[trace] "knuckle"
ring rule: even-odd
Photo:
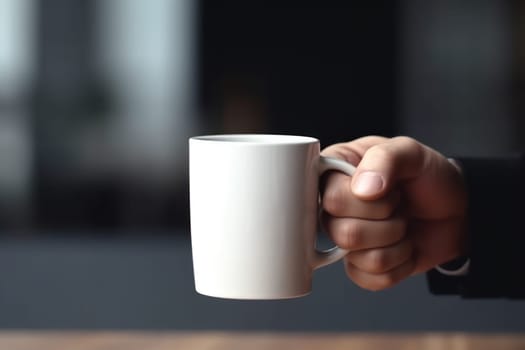
[[[373,250],[368,253],[366,258],[367,260],[367,265],[369,272],[374,273],[381,273],[389,269],[388,262],[388,257],[386,253],[380,250]]]
[[[368,153],[373,155],[373,157],[378,159],[384,162],[388,162],[392,160],[394,156],[392,151],[389,147],[388,144],[379,144],[373,146],[369,149]]]
[[[346,262],[346,274],[348,278],[361,288],[370,291],[374,292],[382,290],[388,288],[392,286],[396,283],[395,279],[391,276],[387,274],[382,275],[378,276],[364,276],[361,274],[356,273],[355,268],[353,268],[350,262]]]
[[[424,148],[422,144],[415,139],[411,137],[405,136],[399,136],[392,139],[394,140],[404,149],[410,150],[416,154],[417,154],[417,158],[422,158],[424,153]]]
[[[383,290],[389,288],[393,286],[397,283],[397,279],[396,278],[393,274],[389,273],[386,273],[379,276],[377,276],[377,278],[374,284],[378,291],[379,290]]]
[[[330,214],[338,216],[343,214],[346,207],[346,197],[345,193],[341,188],[332,186],[326,189],[323,195],[322,203],[324,210]]]
[[[384,289],[372,282],[368,282],[359,284],[359,283],[356,282],[360,287],[366,290],[373,292],[377,292],[382,290],[383,289]]]
[[[414,138],[407,136],[396,136],[398,137],[394,137],[393,140],[408,147],[419,147],[419,142],[414,139]]]
[[[361,288],[367,290],[371,291],[375,291],[378,289],[374,289],[375,285],[374,283],[371,283],[371,280],[367,278],[363,278],[363,276],[355,273],[350,263],[347,263],[346,274],[348,278]]]
[[[344,239],[341,241],[342,248],[349,249],[355,249],[359,248],[362,244],[362,236],[361,232],[362,230],[360,226],[356,222],[352,220],[348,220],[345,224],[343,230]]]
[[[358,278],[355,277],[353,273],[349,262],[346,262],[345,264],[346,266],[345,271],[347,278],[351,280],[358,285],[363,288],[364,288],[361,284]]]

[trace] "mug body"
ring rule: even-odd
[[[190,138],[190,209],[192,250],[196,291],[207,296],[240,299],[276,299],[296,297],[310,293],[317,227],[318,194],[319,140],[310,137],[277,135],[219,135]]]

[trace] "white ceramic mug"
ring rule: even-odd
[[[341,259],[348,251],[335,247],[326,251],[316,250],[316,241],[319,200],[318,186],[320,174],[328,170],[339,170],[351,176],[356,168],[341,160],[320,156],[320,142],[315,138],[299,136],[251,134],[194,136],[189,140],[190,154],[190,199],[191,233],[195,285],[198,293],[216,297],[238,299],[277,299],[297,297],[310,293],[313,270]]]

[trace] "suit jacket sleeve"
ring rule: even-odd
[[[463,171],[468,192],[469,204],[469,247],[470,269],[466,276],[458,277],[444,276],[434,269],[427,273],[430,291],[435,294],[458,294],[466,298],[500,297],[515,298],[525,298],[525,247],[524,230],[525,218],[524,177],[525,159],[521,157],[502,159],[474,159],[470,158],[458,159]]]

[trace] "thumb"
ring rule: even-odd
[[[371,200],[379,198],[389,192],[396,182],[403,180],[408,180],[416,177],[422,173],[426,167],[429,150],[424,146],[415,140],[408,137],[395,137],[385,142],[377,144],[369,148],[364,154],[352,179],[351,185],[352,191],[357,197],[366,200]]]

